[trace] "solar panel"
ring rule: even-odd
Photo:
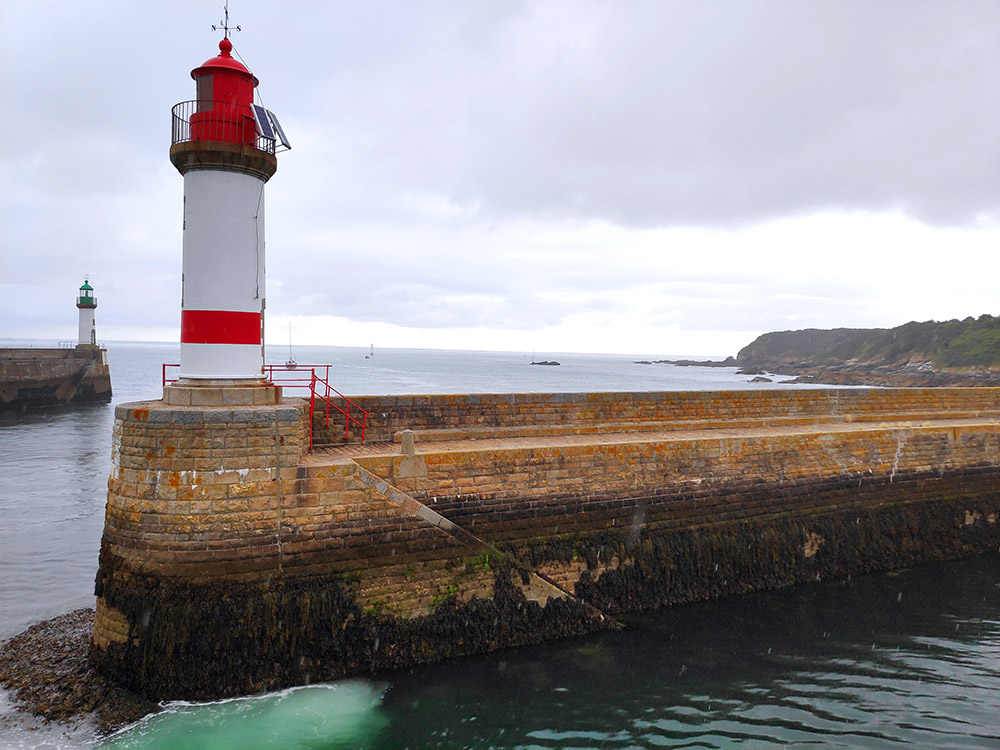
[[[268,110],[267,113],[273,126],[281,143],[286,149],[291,149],[290,144],[274,113]]]
[[[251,105],[258,132],[262,136],[274,140],[275,136],[268,116],[269,112],[261,106],[254,104]]]

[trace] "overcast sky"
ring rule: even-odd
[[[447,2],[265,2],[232,0],[235,49],[260,80],[259,97],[277,114],[293,145],[267,187],[267,335],[269,344],[286,345],[290,320],[296,344],[728,356],[766,331],[818,327],[890,327],[910,321],[1000,314],[1000,2],[841,1],[452,0]],[[170,107],[195,95],[189,71],[217,53],[223,2],[0,2],[0,337],[76,339],[75,291],[88,273],[98,296],[98,340],[179,340],[182,180],[169,161]]]

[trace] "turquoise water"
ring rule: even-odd
[[[632,618],[626,631],[540,647],[514,650],[381,676],[379,680],[355,680],[206,705],[174,704],[107,743],[107,748],[518,748],[711,748],[804,745],[851,748],[997,748],[1000,721],[1000,562],[995,556],[669,609]]]
[[[1000,555],[664,610],[630,618],[627,630],[543,647],[514,650],[401,672],[203,705],[171,704],[101,746],[90,727],[45,726],[17,713],[0,692],[0,748],[553,748],[770,747],[808,745],[823,747],[1000,747]],[[91,606],[110,458],[111,405],[0,418],[0,638],[9,637],[34,622],[82,606]],[[628,356],[544,355],[562,361],[561,367],[528,367],[531,355],[385,350],[366,360],[367,350],[302,348],[294,353],[297,360],[334,363],[333,384],[347,394],[383,393],[713,389],[759,387],[733,370],[634,365]],[[176,345],[110,344],[116,403],[160,397],[160,362],[176,360]],[[273,360],[283,362],[288,352],[278,350]]]

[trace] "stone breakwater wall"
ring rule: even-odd
[[[110,369],[106,350],[92,345],[67,349],[16,348],[0,349],[0,411],[47,407],[68,403],[107,402],[112,397]]]
[[[242,408],[167,406],[161,401],[117,407],[106,522],[98,578],[93,660],[104,673],[155,699],[215,697],[364,673],[588,632],[613,625],[617,613],[998,550],[1000,538],[1000,390],[996,389],[920,389],[889,391],[765,391],[697,393],[476,396],[368,397],[372,420],[373,443],[308,453],[308,415],[302,402]],[[486,425],[484,407],[538,413]],[[416,451],[391,441],[405,427],[417,433]],[[389,408],[412,406],[409,422]]]
[[[398,439],[398,432],[409,429],[421,433],[426,440],[479,436],[504,437],[605,433],[609,431],[650,431],[745,426],[779,426],[822,422],[883,421],[888,418],[958,417],[1000,413],[1000,388],[928,388],[900,389],[858,389],[739,390],[735,391],[625,392],[369,396],[352,397],[352,401],[371,414],[365,437],[370,442]],[[343,437],[343,425],[335,421],[326,424],[317,413],[315,440],[319,444],[339,444]]]
[[[357,457],[359,463],[457,524],[509,552],[551,580],[611,614],[729,593],[739,593],[822,577],[835,577],[966,555],[975,550],[996,550],[1000,539],[1000,431],[995,427],[929,425],[888,428],[873,426],[842,432],[819,431],[688,437],[576,445],[452,451],[405,457]]]

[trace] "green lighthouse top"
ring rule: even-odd
[[[93,288],[89,283],[89,277],[79,289],[77,301],[77,307],[83,309],[94,309],[97,305],[97,301],[93,293]]]

